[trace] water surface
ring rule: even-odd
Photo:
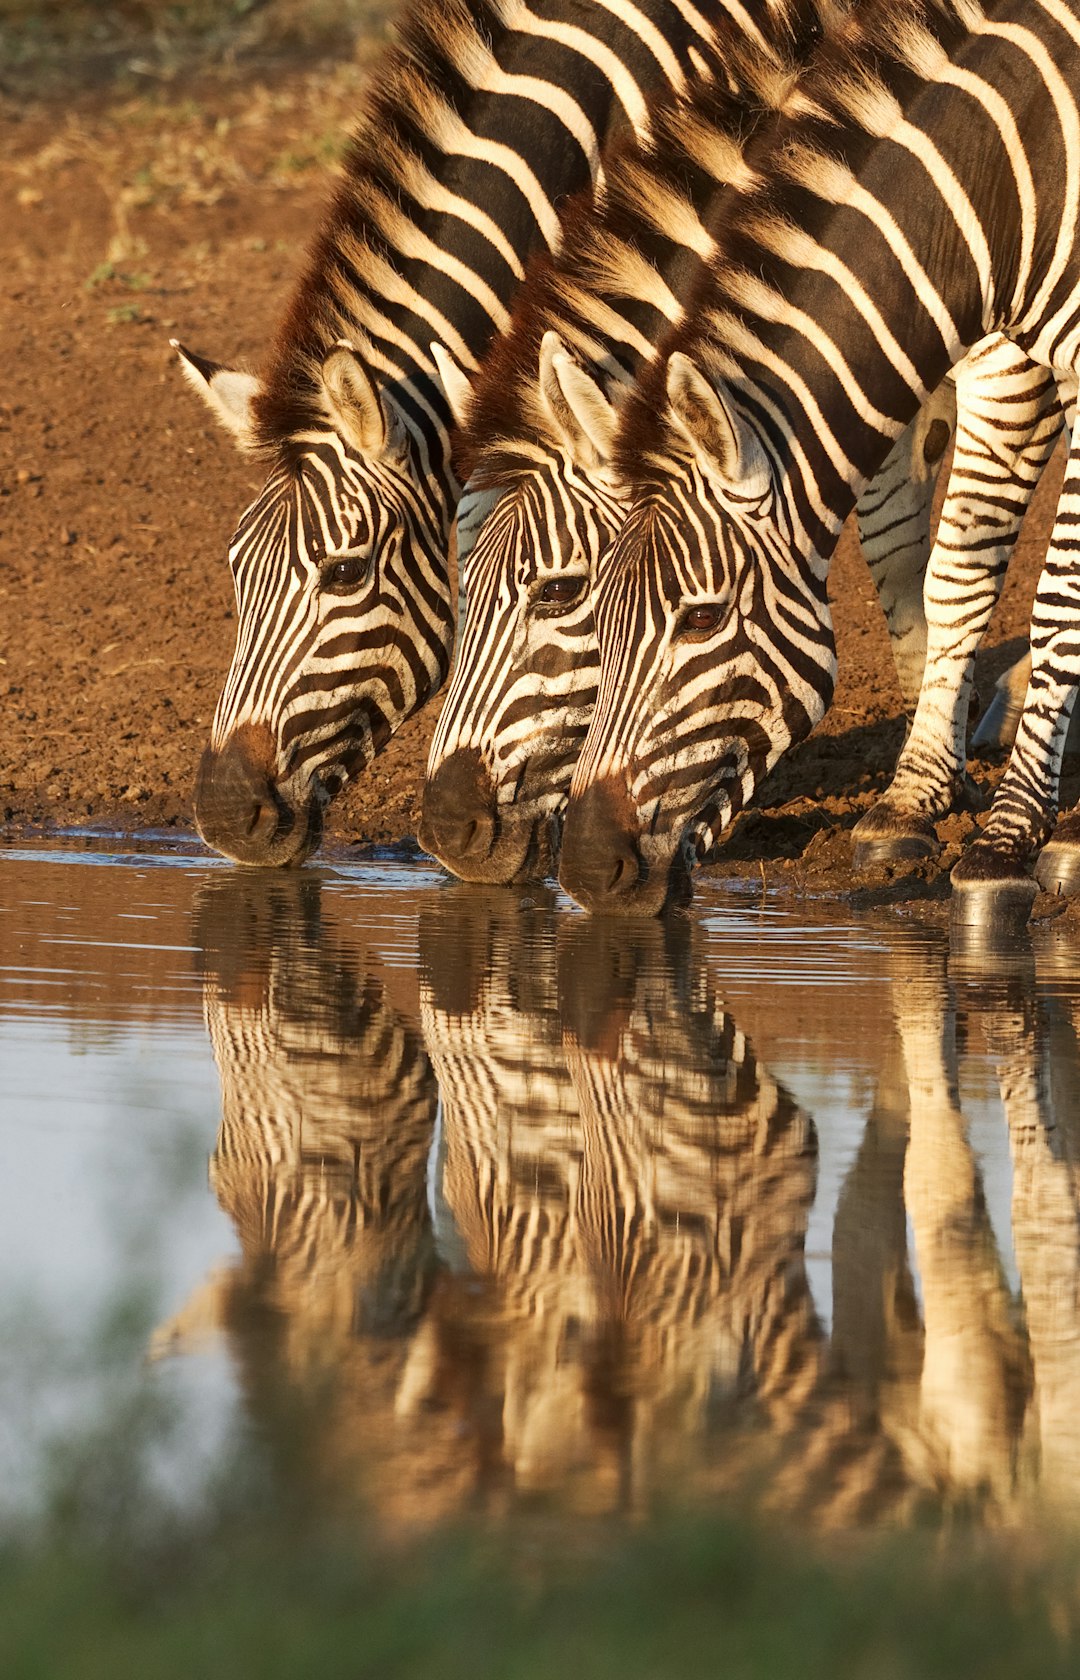
[[[157,1470],[175,1493],[196,1491],[237,1436],[257,1443],[287,1495],[369,1510],[393,1531],[425,1530],[467,1512],[493,1523],[538,1506],[570,1524],[599,1515],[644,1518],[663,1505],[747,1502],[813,1528],[908,1523],[931,1510],[1012,1526],[1080,1515],[1080,1280],[1075,947],[1049,929],[1003,953],[954,953],[941,933],[705,885],[689,918],[626,927],[588,919],[546,890],[491,892],[450,886],[432,865],[388,862],[270,874],[236,870],[191,850],[124,850],[82,845],[0,852],[0,1288],[18,1361],[0,1385],[0,1477],[27,1503],[39,1493],[56,1438],[123,1404],[127,1382],[159,1386],[180,1418]],[[119,1301],[135,1302],[138,1336],[92,1359]]]

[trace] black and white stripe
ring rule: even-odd
[[[281,1383],[303,1385],[314,1370],[324,1372],[358,1334],[383,1339],[391,1325],[404,1343],[422,1311],[435,1258],[427,1195],[427,1170],[437,1111],[437,1087],[417,1026],[405,1018],[324,920],[318,879],[288,873],[276,881],[233,875],[209,884],[198,899],[194,939],[203,981],[204,1016],[221,1084],[221,1117],[209,1168],[210,1185],[236,1229],[241,1251],[238,1261],[218,1270],[156,1339],[159,1352],[213,1329],[229,1331],[239,1366],[250,1376],[249,1398],[270,1416],[282,1413]],[[280,1330],[280,1368],[267,1358],[271,1328]]]
[[[754,6],[726,0],[444,0],[416,0],[399,28],[400,41],[373,71],[367,109],[346,156],[343,176],[260,381],[183,353],[183,368],[241,443],[271,457],[268,485],[242,519],[230,556],[237,591],[239,636],[195,794],[198,822],[207,841],[242,862],[294,862],[317,843],[321,807],[443,681],[454,631],[447,552],[458,487],[449,456],[450,415],[433,341],[471,370],[507,317],[529,253],[558,243],[558,203],[594,179],[605,141],[646,126],[655,89],[682,86],[717,14],[737,16],[752,35]]]
[[[988,333],[1003,332],[1057,379],[1073,380],[1080,332],[1075,307],[1080,119],[1072,92],[1080,65],[1080,22],[1074,0],[906,5],[871,0],[843,42],[830,45],[803,90],[821,112],[780,121],[749,153],[763,184],[725,222],[719,257],[696,299],[695,319],[640,382],[621,424],[619,461],[638,493],[601,578],[596,606],[602,661],[598,706],[574,782],[564,838],[563,883],[586,904],[651,911],[663,904],[675,857],[705,848],[752,796],[764,773],[820,718],[831,696],[835,658],[826,586],[829,558],[854,499],[930,389]],[[1074,679],[1080,583],[1072,578],[1070,525],[1080,482],[1071,468],[1033,617],[1033,698],[987,831],[953,873],[959,885],[1022,877],[1022,858],[1047,821]]]

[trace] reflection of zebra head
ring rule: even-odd
[[[817,1167],[814,1126],[767,1074],[716,999],[683,927],[630,943],[615,929],[598,932],[510,902],[492,902],[487,933],[468,942],[436,915],[422,929],[424,1029],[443,1097],[440,1197],[453,1223],[464,1265],[487,1282],[483,1308],[489,1323],[489,1404],[502,1407],[504,1455],[519,1486],[569,1489],[601,1506],[634,1504],[666,1474],[694,1476],[729,1446],[724,1406],[763,1406],[773,1419],[798,1414],[821,1374],[821,1338],[803,1272],[802,1243]]]
[[[203,979],[205,1015],[221,1082],[221,1121],[210,1165],[210,1184],[237,1231],[241,1256],[219,1269],[154,1340],[162,1353],[211,1328],[225,1333],[250,1409],[273,1452],[310,1487],[311,1472],[324,1462],[332,1484],[364,1451],[352,1409],[392,1419],[396,1392],[430,1297],[434,1256],[425,1179],[437,1105],[434,1080],[416,1029],[399,1014],[345,932],[327,923],[316,878],[248,873],[215,879],[198,897],[194,938]]]

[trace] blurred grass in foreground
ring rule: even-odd
[[[137,1230],[130,1236],[129,1290],[73,1338],[51,1333],[44,1313],[0,1314],[6,1358],[0,1374],[0,1675],[11,1680],[280,1680],[295,1676],[359,1680],[690,1680],[1046,1680],[1080,1674],[1080,1552],[1046,1528],[981,1530],[964,1515],[901,1532],[811,1538],[792,1526],[769,1529],[744,1513],[661,1515],[647,1527],[569,1517],[541,1502],[510,1518],[391,1541],[334,1475],[319,1475],[326,1410],[319,1384],[283,1390],[273,1415],[256,1426],[243,1405],[216,1441],[184,1398],[193,1361],[146,1363],[151,1331],[161,1314],[160,1285],[145,1262],[153,1246]],[[23,1472],[23,1496],[15,1496],[5,1457]],[[75,1398],[74,1413],[56,1405],[65,1393]]]
[[[958,1562],[938,1535],[849,1544],[840,1557],[732,1523],[666,1524],[646,1535],[607,1534],[582,1561],[556,1564],[536,1540],[514,1551],[513,1536],[465,1534],[388,1554],[367,1553],[352,1538],[266,1513],[262,1522],[228,1524],[182,1543],[99,1549],[57,1536],[46,1546],[0,1550],[0,1671],[10,1680],[115,1680],[119,1677],[277,1680],[286,1676],[531,1680],[724,1675],[725,1680],[963,1680],[1054,1680],[1080,1671],[1080,1644],[1071,1630],[1075,1583],[1071,1568],[1007,1564],[992,1548]]]

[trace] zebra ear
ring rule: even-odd
[[[345,340],[339,340],[324,359],[321,370],[323,398],[335,426],[350,444],[362,454],[372,456],[401,453],[406,447],[404,428],[388,399],[380,393],[354,346]]]
[[[234,370],[199,356],[188,350],[178,340],[170,339],[170,345],[178,354],[182,371],[190,385],[202,396],[219,421],[234,437],[243,450],[254,447],[255,431],[251,410],[252,400],[261,393],[261,381],[254,375]]]
[[[723,484],[744,493],[755,494],[767,488],[770,476],[767,459],[756,435],[721,388],[708,379],[691,359],[682,352],[673,352],[668,360],[666,380],[670,417],[708,468]]]
[[[576,464],[593,471],[607,465],[611,458],[617,421],[616,411],[594,378],[581,367],[557,333],[549,330],[542,338],[539,367],[540,396]]]
[[[466,423],[466,419],[472,396],[472,384],[469,377],[442,344],[433,341],[429,348],[437,369],[456,425],[462,428]]]

